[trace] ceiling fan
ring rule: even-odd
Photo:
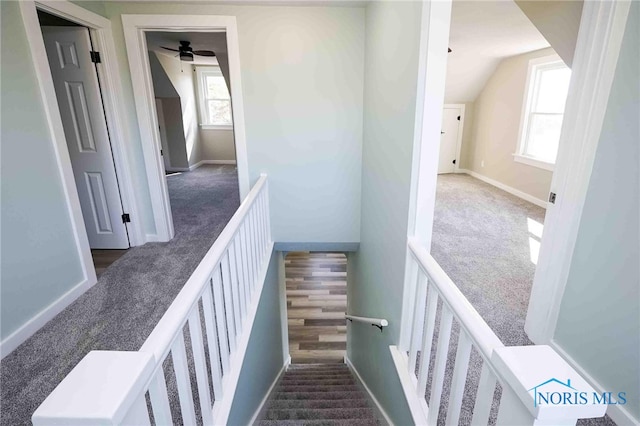
[[[192,44],[188,41],[179,41],[180,45],[177,49],[161,46],[163,49],[176,52],[179,52],[179,56],[181,61],[187,61],[192,62],[194,59],[194,55],[208,57],[215,57],[215,52],[208,50],[195,50],[189,45]]]

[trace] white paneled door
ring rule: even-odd
[[[461,110],[457,108],[445,108],[443,114],[443,119],[441,135],[441,143],[440,147],[438,172],[439,174],[455,172],[455,168],[456,162],[460,160],[456,158],[458,154],[458,144],[461,120]]]
[[[129,247],[127,230],[122,218],[123,212],[118,184],[100,92],[98,78],[95,66],[91,59],[92,48],[88,29],[84,27],[55,27],[43,26],[42,30],[71,161],[87,233],[91,248],[96,249],[120,249]]]

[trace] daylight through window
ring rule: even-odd
[[[232,125],[231,100],[229,92],[223,76],[218,66],[204,69],[198,69],[200,90],[201,118],[203,126],[216,126],[227,127]]]
[[[559,59],[554,59],[530,65],[528,96],[526,100],[525,110],[519,155],[550,164],[555,164],[559,143],[562,123],[571,74],[571,70]]]

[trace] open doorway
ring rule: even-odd
[[[227,40],[225,31],[205,32],[182,32],[150,31],[145,34],[152,83],[164,171],[171,206],[173,226],[176,233],[188,233],[194,217],[214,215],[224,200],[219,200],[215,203],[207,203],[202,200],[223,196],[223,187],[238,187],[232,108],[232,99],[230,93],[231,79],[227,57]],[[233,209],[238,207],[237,197],[233,194]]]
[[[538,257],[545,215],[571,73],[564,61],[570,62],[573,52],[563,60],[515,2],[489,2],[453,1],[452,11],[434,220],[432,246],[433,256],[506,345],[531,345],[524,328]]]
[[[175,206],[167,184],[174,179],[166,179],[164,151],[156,107],[156,91],[151,62],[159,61],[164,73],[170,78],[169,68],[176,76],[168,92],[176,91],[180,98],[181,114],[190,120],[182,120],[185,143],[175,157],[172,149],[169,154],[171,167],[183,168],[178,178],[186,178],[205,173],[202,166],[235,161],[237,169],[236,177],[239,199],[245,198],[249,191],[249,179],[245,132],[237,27],[235,17],[211,15],[205,16],[181,15],[122,15],[123,27],[139,125],[146,173],[149,186],[155,226],[155,233],[147,239],[164,242],[171,240],[175,234],[173,213]],[[235,160],[200,158],[207,151],[200,142],[201,135],[213,131],[230,129],[212,129],[205,120],[211,117],[206,108],[217,111],[213,117],[225,116],[231,122]],[[205,80],[218,79],[225,84],[216,84],[216,88],[226,87],[228,98],[222,100],[216,90],[203,90],[210,88],[208,83],[198,84],[198,65],[192,66],[198,56],[197,51],[213,52],[217,61],[218,76],[203,72]],[[162,117],[165,121],[166,147],[171,148],[170,133],[166,121],[169,114],[163,97],[162,101]],[[175,98],[175,92],[166,98]],[[192,173],[185,173],[188,168]]]
[[[126,252],[130,245],[128,229],[129,215],[125,213],[121,196],[119,180],[105,114],[99,77],[96,67],[99,58],[94,49],[89,28],[38,9],[38,17],[52,77],[61,118],[83,220],[97,275]]]
[[[347,277],[347,257],[341,253],[299,252],[291,252],[285,256],[285,270],[289,352],[292,364],[343,363],[346,352],[346,341]]]

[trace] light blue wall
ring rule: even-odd
[[[568,280],[555,333],[554,340],[590,375],[609,392],[627,391],[628,401],[626,407],[640,424],[640,273],[639,269],[640,249],[640,123],[640,3],[632,2],[631,9],[590,182]]]
[[[4,339],[34,316],[83,280],[79,257],[72,232],[70,217],[65,204],[65,198],[41,98],[18,3],[2,1],[0,5],[1,25],[1,123],[0,127],[1,171],[0,185],[1,205],[1,230],[0,339]]]
[[[348,325],[348,356],[394,422],[399,425],[412,424],[411,418],[388,347],[398,343],[401,316],[408,219],[417,83],[418,57],[422,5],[418,2],[370,2],[366,10],[365,98],[362,182],[362,207],[360,251],[349,255],[348,284],[349,312],[354,315],[387,318],[390,324],[382,334],[377,328],[359,323]]]
[[[358,242],[360,229],[360,206],[364,49],[364,9],[360,7],[314,7],[246,6],[156,3],[126,3],[110,2],[105,4],[106,16],[111,19],[124,87],[125,102],[123,108],[130,119],[129,132],[133,160],[137,170],[144,170],[140,139],[135,118],[135,108],[121,21],[121,14],[208,14],[237,16],[250,178],[253,183],[262,171],[269,174],[274,241],[283,242]]]
[[[244,425],[248,424],[272,384],[284,365],[281,329],[279,283],[279,266],[282,261],[282,253],[274,251],[271,257],[269,267],[248,346],[236,392],[236,397],[233,402],[228,422],[229,425]]]

